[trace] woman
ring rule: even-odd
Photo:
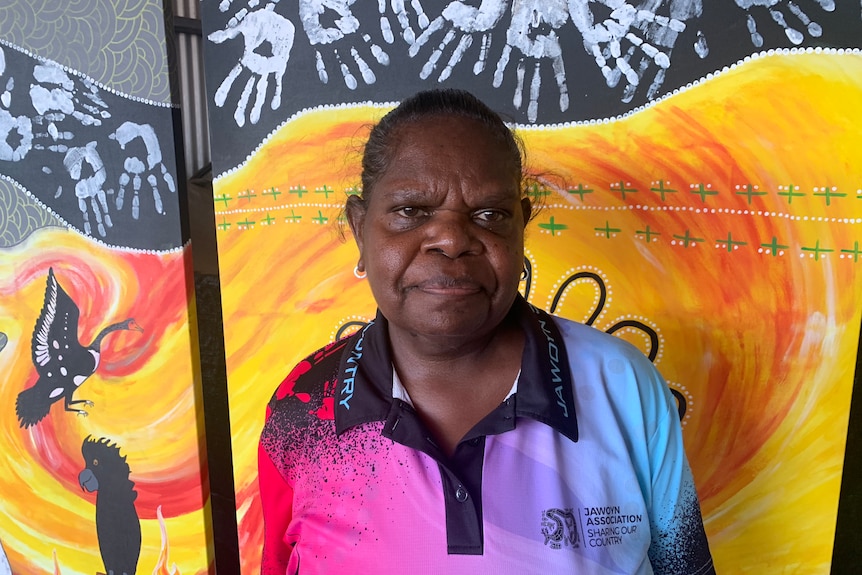
[[[527,303],[517,292],[524,261],[524,232],[532,207],[524,195],[522,149],[498,115],[465,91],[442,90],[419,93],[386,115],[372,131],[363,154],[362,195],[348,197],[347,216],[360,253],[356,273],[365,273],[379,309],[376,319],[358,333],[323,348],[296,366],[272,397],[260,443],[260,485],[265,527],[262,573],[714,573],[672,395],[651,363],[631,345],[592,328],[551,316]]]

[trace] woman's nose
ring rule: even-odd
[[[473,231],[473,224],[468,214],[445,211],[440,211],[435,213],[426,225],[426,234],[423,245],[423,249],[429,252],[434,251],[439,252],[452,259],[465,255],[476,254],[481,251],[481,244]]]

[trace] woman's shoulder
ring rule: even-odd
[[[614,335],[574,321],[554,316],[563,338],[570,366],[575,376],[573,382],[575,386],[588,380],[590,385],[600,384],[606,390],[609,400],[634,406],[633,398],[639,397],[639,404],[645,409],[663,412],[673,404],[670,391],[662,375],[648,356],[638,347]],[[653,341],[650,345],[659,345]]]
[[[568,353],[594,356],[606,359],[613,357],[625,360],[634,364],[638,367],[648,367],[652,370],[652,363],[640,349],[629,342],[614,335],[585,324],[557,316],[552,316],[563,337]],[[658,341],[650,343],[657,345]]]
[[[319,400],[326,396],[331,397],[337,379],[342,357],[345,351],[350,348],[353,336],[349,336],[332,342],[308,355],[294,366],[276,388],[269,405],[271,409],[288,399],[297,399],[302,403],[307,403],[314,398]]]

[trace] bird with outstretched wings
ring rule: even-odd
[[[107,334],[120,330],[144,331],[133,318],[109,325],[102,329],[88,346],[82,345],[78,339],[79,308],[58,282],[51,267],[48,272],[43,306],[34,330],[31,343],[32,359],[39,378],[33,386],[20,392],[16,402],[16,412],[20,427],[26,428],[36,424],[48,415],[52,404],[63,398],[65,411],[74,412],[81,416],[87,416],[87,412],[77,405],[94,406],[90,400],[74,399],[75,392],[98,368],[101,356],[101,342]]]

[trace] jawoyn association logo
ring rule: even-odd
[[[564,547],[571,548],[575,548],[579,547],[580,540],[576,525],[574,510],[571,508],[564,509],[553,508],[542,511],[542,533],[545,539],[545,544],[554,549],[559,549]]]

